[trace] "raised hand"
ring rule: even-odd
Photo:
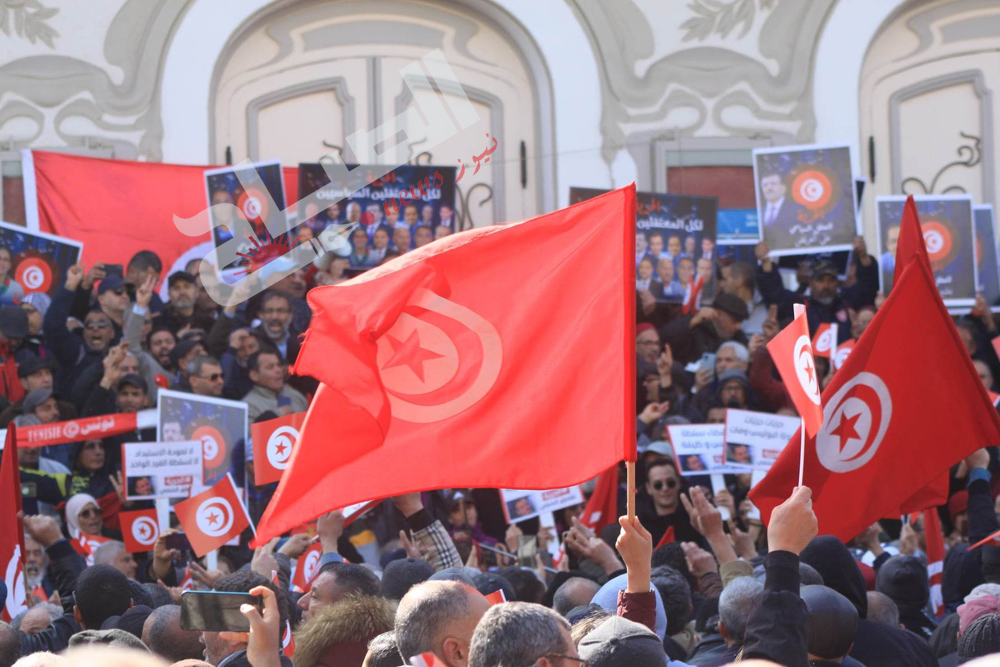
[[[67,290],[74,291],[80,286],[85,274],[85,267],[81,264],[77,264],[68,268],[64,285]]]
[[[168,576],[174,558],[178,557],[179,553],[176,549],[168,549],[166,545],[166,538],[178,531],[171,529],[167,529],[161,533],[154,544],[152,568],[152,573],[156,579],[161,579]],[[219,575],[220,579],[222,575],[220,571]]]
[[[271,578],[271,573],[278,570],[278,565],[273,553],[280,538],[274,538],[267,543],[253,552],[251,563],[251,570],[269,579]]]
[[[136,290],[136,305],[137,305],[143,308],[148,308],[153,292],[156,280],[155,276],[148,276]]]
[[[225,641],[247,644],[247,659],[253,667],[281,667],[281,632],[279,607],[274,591],[265,586],[259,586],[248,591],[251,595],[263,597],[264,607],[263,615],[251,604],[242,604],[239,611],[250,622],[250,632],[221,632],[218,637]]]
[[[648,403],[640,414],[638,418],[646,424],[653,424],[666,414],[669,411],[670,405],[669,401],[658,403]]]
[[[694,543],[690,542],[682,542],[681,546],[690,571],[692,575],[698,578],[705,574],[713,572],[718,572],[718,564],[712,555]]]
[[[652,536],[642,525],[638,518],[624,516],[619,518],[621,530],[616,542],[616,549],[626,564],[627,580],[627,592],[646,592],[650,591],[651,560],[653,548]]]
[[[770,551],[787,551],[798,555],[818,532],[817,519],[812,509],[811,488],[803,486],[795,489],[792,496],[773,510],[767,532]]]
[[[312,540],[307,533],[300,533],[291,536],[277,551],[291,559],[297,559],[306,551],[311,544]]]

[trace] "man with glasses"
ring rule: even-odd
[[[680,502],[681,482],[674,459],[668,456],[662,456],[650,462],[646,469],[645,497],[640,499],[637,513],[642,523],[652,535],[654,545],[658,542],[669,528],[674,528],[675,541],[703,544],[703,539],[693,527],[687,514]]]
[[[97,299],[100,310],[114,323],[116,340],[120,338],[124,321],[125,313],[132,304],[127,289],[127,285],[123,278],[115,275],[109,275],[101,280],[98,289],[98,295]]]
[[[570,626],[567,620],[552,610],[537,604],[521,602],[512,602],[493,606],[483,615],[472,637],[468,667],[492,667],[499,665],[546,667],[587,667],[587,661],[579,657],[570,634]]]
[[[110,317],[102,310],[92,310],[85,315],[82,340],[67,327],[77,290],[86,273],[82,264],[68,268],[64,286],[57,291],[43,319],[43,330],[47,348],[51,350],[60,367],[56,380],[56,388],[63,392],[72,388],[75,381],[91,364],[101,363],[115,336],[114,326]]]
[[[221,397],[223,393],[224,381],[224,375],[220,362],[214,358],[209,356],[200,356],[187,363],[188,378],[191,386],[192,393],[200,396]]]

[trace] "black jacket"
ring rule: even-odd
[[[807,667],[808,663],[808,611],[799,594],[800,577],[799,572],[799,557],[793,553],[785,551],[772,551],[765,558],[766,581],[763,595],[755,604],[748,618],[744,643],[744,659],[759,658],[776,662],[786,667]]]
[[[661,339],[670,346],[675,361],[687,363],[697,360],[705,353],[714,353],[725,340],[720,337],[712,322],[702,322],[692,328],[690,322],[693,316],[686,316],[669,321],[660,331]],[[740,330],[730,339],[743,345],[748,346],[748,340],[745,334]]]
[[[857,608],[860,620],[853,648],[850,655],[867,667],[937,667],[937,661],[927,643],[911,632],[872,622],[867,620],[867,597],[864,579],[854,559],[844,545],[833,536],[820,536],[813,539],[801,554],[802,561],[814,567],[823,578],[824,584],[843,595]]]

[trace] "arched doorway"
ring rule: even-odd
[[[978,202],[993,203],[999,185],[994,163],[995,129],[1000,118],[993,102],[993,92],[1000,87],[1000,4],[975,0],[916,0],[903,4],[884,23],[870,44],[863,67],[860,90],[860,118],[864,155],[862,162],[872,195],[968,193]],[[874,224],[874,197],[865,196],[865,221],[870,234]]]
[[[230,39],[214,69],[211,104],[210,139],[212,160],[280,159],[287,165],[314,161],[345,144],[345,137],[359,129],[372,129],[414,102],[399,70],[434,49],[441,49],[479,114],[480,122],[419,157],[416,162],[458,166],[459,158],[467,165],[496,137],[499,148],[475,175],[467,170],[460,184],[459,204],[466,226],[521,219],[540,213],[554,196],[550,87],[540,59],[526,35],[511,35],[511,28],[468,8],[461,2],[367,2],[330,0],[323,2],[274,3],[252,17]],[[529,161],[527,156],[549,156]]]

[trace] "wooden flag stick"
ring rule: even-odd
[[[805,434],[806,428],[804,419],[801,419],[800,430],[800,459],[798,479],[798,485],[799,487],[803,486],[804,467],[805,449]]]
[[[626,461],[627,471],[627,516],[630,521],[635,518],[635,495],[636,491],[635,472],[635,461]]]

